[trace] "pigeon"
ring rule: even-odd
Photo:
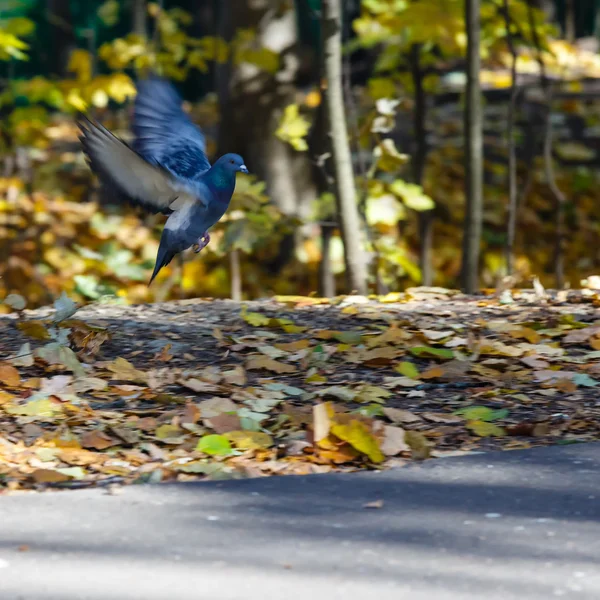
[[[183,110],[181,98],[171,83],[161,78],[154,77],[138,82],[134,106],[132,130],[135,138],[131,147],[117,137],[103,126],[83,116],[79,123],[81,144],[90,168],[99,177],[104,193],[110,194],[115,200],[140,206],[147,211],[168,215],[161,237],[154,270],[150,280],[149,286],[160,270],[171,262],[175,255],[193,246],[197,254],[211,241],[208,230],[220,220],[227,210],[236,185],[236,173],[249,173],[241,156],[233,153],[223,155],[211,166],[207,156],[204,135]]]

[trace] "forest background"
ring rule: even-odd
[[[327,296],[355,290],[389,294],[416,285],[460,286],[464,226],[473,207],[465,201],[465,100],[468,32],[463,0],[343,0],[342,84],[362,242],[356,245],[367,265],[362,281],[347,278],[324,97],[327,90],[320,0],[169,0],[159,3],[142,0],[0,0],[0,299],[13,292],[26,297],[29,308],[50,303],[63,291],[80,302],[108,298],[134,303],[200,296],[245,298],[316,293]],[[578,287],[599,271],[600,59],[598,52],[600,4],[597,0],[480,0],[479,82],[482,92],[468,110],[483,119],[481,259],[477,268],[481,287],[530,286],[534,276],[546,287]],[[210,157],[229,151],[242,153],[252,175],[240,177],[230,211],[217,227],[208,249],[165,270],[151,288],[147,288],[163,219],[98,201],[96,183],[80,152],[76,116],[85,111],[127,141],[136,79],[155,72],[173,80],[186,100],[185,107],[208,136]]]

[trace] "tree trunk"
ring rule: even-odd
[[[145,38],[147,38],[147,9],[146,0],[132,0],[131,8],[132,14],[132,32]]]
[[[321,225],[321,240],[322,244],[321,255],[321,261],[319,265],[319,294],[323,297],[330,298],[334,296],[336,292],[335,285],[335,277],[333,273],[331,262],[330,244],[335,228],[329,225]]]
[[[544,118],[544,144],[543,148],[544,170],[546,182],[554,198],[556,207],[555,220],[555,241],[553,262],[557,289],[563,289],[565,281],[564,271],[565,219],[566,197],[556,183],[553,162],[553,133],[552,112],[553,90],[546,73],[546,67],[542,53],[541,44],[535,22],[531,0],[528,0],[528,17],[530,30],[536,51],[536,58],[538,62],[540,73],[540,84],[545,95]]]
[[[415,183],[422,186],[427,151],[426,140],[426,95],[423,83],[424,74],[421,68],[420,54],[421,50],[421,44],[414,44],[411,48],[410,59],[412,79],[415,91],[414,120],[414,129],[415,151],[412,159],[413,171],[413,179]],[[418,213],[419,223],[420,251],[420,267],[422,275],[422,285],[431,286],[433,281],[432,254],[433,230],[433,210]]]
[[[77,44],[73,27],[73,23],[69,0],[47,0],[47,17],[48,21],[52,27],[51,34],[51,50],[49,54],[50,60],[50,72],[61,78],[65,77],[67,73],[67,67],[72,50],[76,48]]]
[[[466,194],[462,268],[462,281],[464,292],[472,294],[478,290],[478,279],[483,207],[483,147],[482,124],[483,111],[479,78],[480,64],[480,0],[465,0],[465,13],[467,40],[467,79],[464,121],[465,137],[465,160]]]
[[[518,203],[517,186],[517,175],[516,152],[514,134],[516,102],[518,91],[516,79],[517,75],[517,53],[514,43],[511,30],[511,18],[509,4],[509,0],[503,0],[503,7],[506,30],[506,38],[511,57],[511,90],[508,108],[507,121],[508,178],[509,188],[507,223],[506,264],[506,275],[510,276],[514,273],[515,253],[514,248],[515,244],[516,226]]]
[[[341,0],[322,0],[322,24],[324,71],[327,81],[327,89],[325,98],[335,174],[337,206],[344,248],[347,281],[350,290],[362,294],[367,294],[367,273],[365,257],[361,241],[361,235],[354,176],[346,120],[343,93],[341,33]]]

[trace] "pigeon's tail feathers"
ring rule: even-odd
[[[153,273],[148,284],[149,287],[162,268],[168,265],[180,250],[179,246],[173,237],[174,235],[170,230],[164,229],[161,238],[158,251],[155,265]]]

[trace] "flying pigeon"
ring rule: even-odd
[[[141,206],[151,212],[169,215],[162,233],[151,283],[162,268],[170,263],[175,255],[193,246],[196,253],[203,249],[210,241],[208,230],[222,218],[228,207],[235,188],[237,172],[248,173],[242,157],[237,154],[224,154],[211,166],[206,154],[205,138],[201,130],[193,123],[182,109],[180,96],[168,81],[155,77],[138,82],[132,128],[135,138],[132,149],[103,126],[86,118],[79,125],[82,134],[80,139],[90,167],[98,176],[105,191],[118,200]]]

